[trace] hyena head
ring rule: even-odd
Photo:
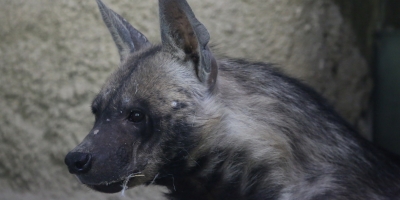
[[[103,4],[101,0],[97,0],[104,22],[105,22],[119,51],[121,63],[119,68],[113,73],[92,103],[92,111],[95,116],[95,122],[93,128],[82,142],[66,155],[65,162],[71,173],[76,175],[82,183],[98,191],[112,193],[136,185],[150,183],[159,174],[168,173],[165,166],[176,163],[185,158],[188,150],[194,148],[199,136],[195,134],[202,125],[194,123],[193,116],[202,114],[201,101],[210,97],[216,89],[217,63],[207,45],[209,41],[209,34],[206,29],[196,18],[186,1],[182,0],[159,0],[160,23],[162,40],[162,45],[152,45],[145,36],[130,25],[126,20]]]

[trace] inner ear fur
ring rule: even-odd
[[[209,43],[210,37],[208,32],[204,25],[197,20],[193,12],[185,0],[159,0],[160,23],[162,42],[162,44],[180,58],[186,61],[191,61],[194,63],[197,76],[202,83],[207,84],[209,88],[213,88],[216,81],[218,69],[217,63],[207,44]]]

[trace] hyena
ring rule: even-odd
[[[119,15],[97,0],[102,17],[119,51],[121,65],[109,78],[92,103],[92,111],[95,117],[94,126],[85,139],[65,157],[65,161],[70,173],[75,174],[82,183],[97,191],[108,193],[114,193],[139,185],[153,184],[165,186],[171,191],[166,195],[171,199],[244,199],[248,200],[289,199],[400,199],[400,165],[397,159],[374,146],[362,138],[313,90],[298,81],[283,74],[270,64],[223,58],[218,60],[208,45],[210,37],[204,25],[198,21],[185,0],[159,0],[159,16],[162,41],[160,45],[152,45],[146,37]]]

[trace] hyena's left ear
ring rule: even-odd
[[[216,61],[208,46],[207,45],[210,39],[210,35],[204,25],[197,20],[193,12],[185,0],[159,0],[159,5],[160,23],[162,42],[163,46],[170,49],[174,54],[185,61],[189,60],[193,62],[198,77],[201,82],[205,84],[211,89],[212,89],[216,81],[218,70],[218,66]]]
[[[117,47],[119,52],[121,61],[125,60],[130,54],[140,49],[151,45],[147,38],[140,32],[131,26],[125,19],[115,12],[107,7],[101,0],[96,0],[102,16],[103,20],[108,28]]]

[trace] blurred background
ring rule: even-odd
[[[0,200],[17,199],[97,199],[101,200],[134,199],[163,199],[159,187],[141,187],[129,190],[124,198],[121,194],[108,195],[90,191],[69,174],[63,160],[66,153],[78,144],[90,130],[94,119],[90,111],[90,103],[110,73],[118,67],[119,57],[107,29],[101,19],[95,0],[78,1],[74,0],[0,0]],[[400,2],[396,0],[326,0],[322,1],[308,0],[188,0],[197,17],[208,29],[217,52],[230,57],[276,63],[288,74],[302,80],[313,87],[331,102],[341,115],[357,128],[365,138],[395,152],[400,152],[400,95],[400,15]],[[106,4],[124,17],[154,43],[160,42],[157,0],[103,0]]]

